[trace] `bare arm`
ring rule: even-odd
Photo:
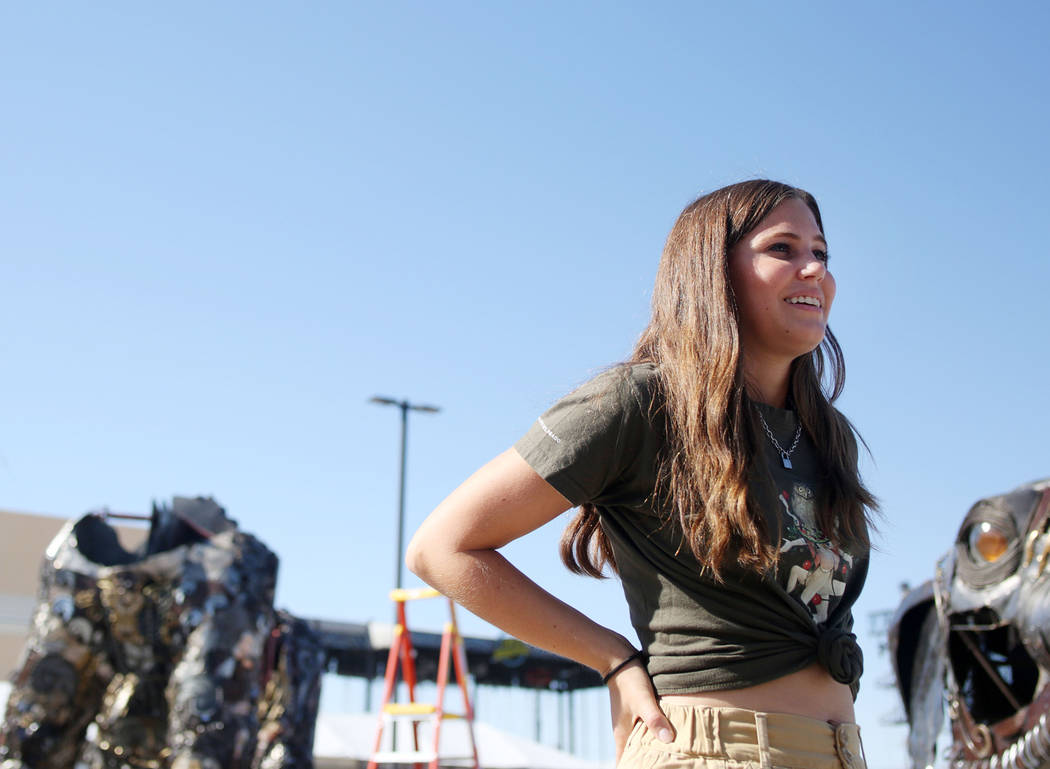
[[[513,636],[603,672],[633,652],[633,646],[625,638],[601,626],[539,587],[497,552],[498,548],[542,526],[572,506],[570,502],[539,476],[514,450],[508,450],[478,470],[435,509],[416,533],[408,547],[406,561],[412,571],[458,603]]]
[[[572,659],[603,673],[634,652],[628,639],[596,623],[538,586],[496,551],[500,547],[540,527],[569,508],[572,504],[537,474],[512,448],[485,465],[446,498],[423,523],[408,546],[406,564],[418,576],[475,614],[521,640]],[[641,718],[654,730],[670,727],[659,708],[647,675],[639,664],[623,669],[610,682],[618,757],[634,720]]]

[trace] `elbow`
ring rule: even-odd
[[[427,548],[418,531],[408,544],[405,554],[404,563],[406,568],[425,582],[430,583],[427,576],[428,572]]]
[[[457,580],[457,576],[463,565],[461,558],[462,552],[446,532],[425,521],[406,546],[404,564],[410,571],[424,582],[444,593]]]

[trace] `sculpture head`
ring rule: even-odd
[[[1050,478],[977,502],[964,517],[951,551],[938,564],[935,578],[909,594],[898,609],[889,636],[899,688],[909,720],[909,752],[915,767],[932,765],[935,742],[943,719],[943,703],[947,700],[953,735],[950,762],[962,761],[974,769],[1034,769],[1050,764],[1050,513],[1050,482]]]

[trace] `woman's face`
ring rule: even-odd
[[[827,268],[827,244],[809,207],[801,199],[789,199],[776,207],[731,250],[729,257],[729,274],[739,313],[738,323],[742,353],[754,362],[782,363],[790,361],[815,349],[824,338],[829,313],[835,294],[835,280]]]

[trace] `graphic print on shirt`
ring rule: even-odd
[[[783,538],[781,542],[778,572],[780,581],[788,593],[802,604],[816,623],[825,623],[845,589],[853,563],[852,556],[834,545],[823,533],[817,524],[815,494],[809,486],[795,480],[790,491],[782,490],[779,497],[785,513]]]

